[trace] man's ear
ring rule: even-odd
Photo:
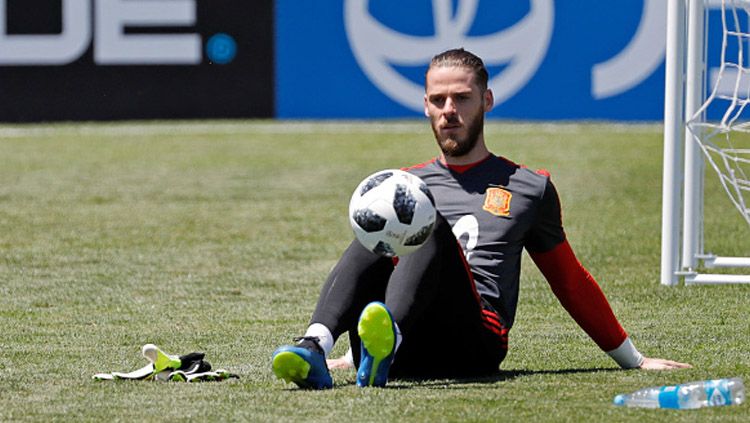
[[[487,89],[484,93],[484,109],[485,113],[491,111],[494,105],[494,97],[493,93],[491,89]]]
[[[428,102],[427,95],[426,93],[423,98],[424,104],[424,115],[429,118],[428,106]]]

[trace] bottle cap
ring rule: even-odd
[[[625,395],[621,394],[615,396],[614,401],[613,401],[615,405],[620,406],[624,405],[625,403]]]

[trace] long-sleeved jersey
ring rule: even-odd
[[[550,284],[553,291],[567,311],[604,351],[610,351],[622,344],[627,335],[618,322],[597,283],[577,260],[566,239],[562,223],[560,202],[555,188],[546,172],[535,172],[500,157],[491,155],[485,160],[465,168],[449,167],[436,160],[405,169],[424,180],[435,198],[437,211],[451,224],[454,233],[462,246],[479,294],[499,312],[508,328],[512,326],[516,312],[518,299],[522,251],[527,250]]]

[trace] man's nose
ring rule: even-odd
[[[444,113],[449,114],[455,114],[456,112],[456,107],[455,103],[452,99],[452,98],[448,97],[445,102],[444,107]]]

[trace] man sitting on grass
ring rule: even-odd
[[[598,346],[623,368],[662,369],[686,368],[690,365],[668,360],[644,357],[635,347],[613,313],[601,289],[589,272],[579,263],[562,229],[560,201],[548,173],[532,171],[489,152],[484,140],[484,116],[493,106],[493,93],[487,88],[488,74],[480,58],[462,49],[445,51],[433,58],[426,74],[424,106],[441,153],[431,161],[406,169],[424,180],[434,196],[438,214],[433,234],[419,250],[396,261],[374,254],[355,241],[347,249],[325,283],[307,331],[295,345],[282,346],[273,353],[272,367],[276,376],[304,388],[324,389],[334,386],[328,367],[346,367],[347,359],[325,361],[339,335],[349,331],[353,362],[358,363],[357,380],[358,386],[385,386],[389,377],[411,377],[430,378],[483,376],[496,373],[507,352],[508,333],[514,322],[518,297],[522,251],[525,247],[565,309]]]

